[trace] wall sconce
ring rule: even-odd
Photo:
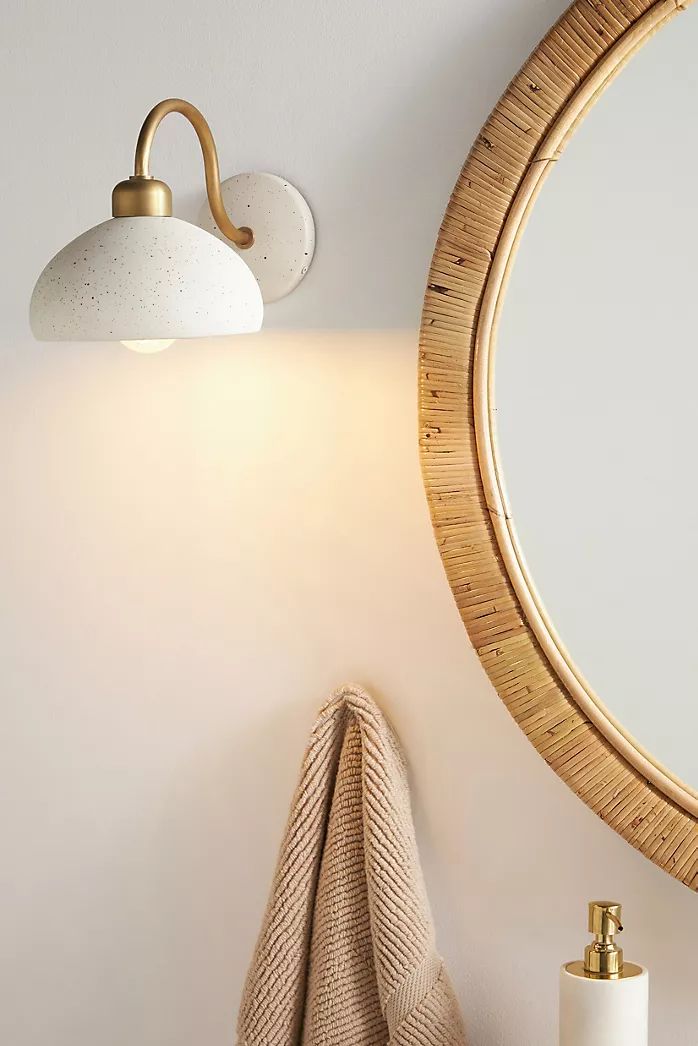
[[[202,113],[184,99],[166,99],[152,109],[141,128],[136,147],[134,175],[116,185],[112,194],[112,218],[85,232],[61,250],[46,266],[33,289],[29,323],[36,338],[45,341],[118,341],[139,352],[156,352],[168,346],[173,340],[259,331],[262,324],[263,303],[277,300],[296,288],[311,264],[315,241],[313,217],[305,200],[293,186],[273,174],[242,174],[221,183],[215,141]],[[162,119],[174,111],[186,117],[195,129],[202,149],[209,209],[200,219],[208,230],[173,217],[170,186],[150,175],[149,161],[153,138]],[[228,212],[242,216],[246,224],[238,228],[229,218]]]

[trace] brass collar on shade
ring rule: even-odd
[[[137,141],[133,176],[115,186],[112,193],[112,217],[161,216],[172,216],[172,192],[167,184],[151,176],[149,170],[150,154],[155,133],[163,118],[174,111],[184,116],[195,130],[202,150],[208,199],[211,213],[220,232],[240,249],[250,248],[255,241],[251,228],[235,226],[227,214],[222,198],[218,158],[214,138],[207,122],[200,110],[183,99],[172,98],[161,101],[150,111],[143,124]]]
[[[133,175],[129,179],[119,182],[112,191],[112,217],[159,216],[172,217],[172,193],[170,187],[162,181],[151,177]]]

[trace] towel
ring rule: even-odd
[[[443,963],[436,950],[434,931],[419,861],[411,813],[405,763],[393,733],[371,697],[361,689],[347,686],[338,690],[320,712],[308,744],[257,946],[245,985],[238,1021],[238,1046],[465,1046],[465,1037],[458,1006]]]

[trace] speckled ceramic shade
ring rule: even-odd
[[[62,249],[48,264],[37,281],[31,300],[30,313],[31,328],[37,339],[47,341],[83,341],[168,339],[191,338],[259,331],[263,316],[262,296],[252,272],[234,249],[199,227],[173,217],[115,217],[87,231]]]

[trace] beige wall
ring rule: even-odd
[[[617,895],[628,905],[627,954],[652,966],[655,1043],[696,1043],[692,953],[698,925],[697,898],[641,858],[592,815],[543,764],[497,700],[468,644],[441,569],[422,493],[415,444],[415,338],[411,333],[322,335],[264,335],[235,343],[187,345],[153,358],[105,347],[70,350],[27,345],[36,365],[26,379],[9,367],[0,384],[0,478],[9,510],[1,515],[3,715],[3,1041],[18,1046],[119,1046],[128,1041],[158,1046],[225,1045],[257,927],[302,749],[315,710],[335,685],[351,679],[371,687],[395,722],[409,756],[420,841],[440,937],[466,1010],[473,1044],[533,1046],[554,1041],[557,962],[574,957],[584,941],[584,904],[592,894]]]
[[[439,936],[464,1006],[473,1046],[538,1046],[554,1042],[558,963],[576,955],[584,941],[584,905],[592,894],[618,895],[628,907],[627,955],[653,968],[653,1043],[687,1046],[696,1042],[693,960],[698,901],[629,848],[569,793],[524,740],[485,679],[455,611],[430,530],[417,462],[415,336],[410,331],[307,333],[305,326],[413,328],[439,213],[458,165],[489,104],[562,5],[536,2],[295,5],[213,5],[197,17],[181,2],[134,42],[107,5],[11,5],[11,35],[2,74],[12,100],[5,138],[27,145],[31,163],[3,165],[6,268],[0,346],[0,633],[2,762],[0,1040],[13,1046],[223,1046],[231,1041],[235,1010],[307,731],[316,708],[336,684],[352,679],[373,689],[402,736],[411,767],[416,820]],[[270,323],[300,329],[239,341],[179,345],[159,357],[140,357],[111,346],[41,346],[26,333],[26,305],[33,278],[52,249],[102,217],[110,185],[125,173],[137,122],[156,97],[176,91],[203,105],[222,134],[224,170],[256,165],[284,171],[306,188],[318,214],[320,250],[306,285]],[[200,174],[179,133],[165,129],[161,157],[173,160],[185,208],[195,208]],[[309,65],[283,64],[289,6],[302,13],[299,38]],[[353,229],[355,209],[387,224],[371,255]],[[250,52],[236,65],[237,17]]]

